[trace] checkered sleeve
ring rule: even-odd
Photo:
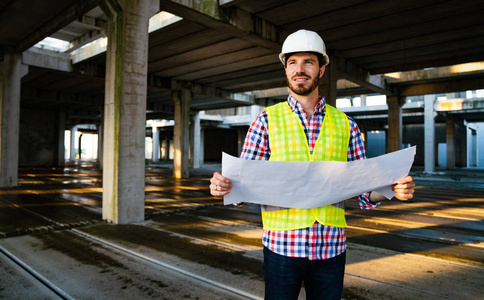
[[[251,160],[269,160],[271,152],[270,151],[268,135],[268,116],[266,111],[261,112],[255,120],[254,120],[249,129],[245,139],[241,156],[242,159]]]
[[[366,153],[364,145],[364,141],[361,133],[357,124],[353,119],[349,117],[350,129],[351,133],[350,134],[350,140],[348,150],[348,161],[353,161],[362,159],[366,159]],[[359,201],[359,205],[361,209],[371,209],[377,207],[381,202],[375,203],[371,203],[369,200],[369,192],[363,194],[354,198]]]

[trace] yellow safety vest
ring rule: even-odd
[[[287,101],[266,108],[268,115],[268,134],[271,151],[270,161],[346,161],[350,135],[350,128],[347,116],[342,112],[331,106],[326,104],[326,111],[321,130],[311,155],[306,135],[304,129],[298,116],[291,109]],[[346,227],[344,208],[344,201],[331,205],[310,209],[287,209],[268,206],[262,206],[263,228],[267,230],[292,230],[310,227],[316,220],[321,224],[338,227]],[[296,202],[299,195],[294,195]]]

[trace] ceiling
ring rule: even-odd
[[[160,0],[160,9],[184,18],[150,33],[148,60],[148,118],[171,118],[173,113],[171,92],[174,82],[189,83],[194,94],[191,107],[195,110],[229,107],[253,103],[253,100],[236,100],[232,94],[285,86],[285,74],[277,56],[283,40],[289,33],[302,28],[317,31],[325,41],[331,61],[338,71],[338,78],[353,81],[362,87],[355,89],[355,93],[385,92],[389,94],[398,92],[398,83],[386,84],[381,76],[377,85],[369,81],[377,75],[392,72],[419,70],[462,63],[484,61],[484,2],[480,0],[413,0],[399,1],[377,0],[368,1],[358,0],[323,1],[319,0],[219,0],[219,5],[206,13],[191,1],[173,0]],[[107,20],[95,0],[71,0],[55,1],[33,0],[5,0],[0,3],[0,45],[4,51],[24,52],[48,35],[74,43],[71,51],[103,35]],[[34,109],[65,109],[72,120],[98,120],[103,103],[104,89],[105,53],[78,62],[69,72],[31,66],[22,81],[22,107]],[[472,76],[476,86],[484,84],[483,73],[479,71]],[[447,77],[445,81],[455,79]]]

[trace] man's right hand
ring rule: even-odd
[[[210,185],[210,189],[211,195],[216,196],[223,196],[229,194],[232,188],[232,186],[229,179],[225,177],[219,172],[214,172],[213,176],[210,180],[211,184]]]

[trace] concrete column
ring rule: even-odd
[[[200,156],[201,150],[201,134],[200,117],[200,113],[199,111],[194,115],[193,120],[193,164],[192,168],[200,168],[201,162]]]
[[[194,138],[194,116],[192,115],[190,115],[189,130],[189,138],[190,142],[189,149],[189,164],[190,168],[193,168],[194,166],[194,153],[195,149]]]
[[[337,90],[337,86],[338,72],[337,67],[336,58],[331,58],[330,63],[326,66],[324,75],[320,81],[321,82],[319,88],[319,94],[325,97],[327,103],[335,107],[336,107]]]
[[[98,140],[98,159],[99,169],[102,170],[103,170],[103,128],[102,123],[97,126]]]
[[[165,151],[163,157],[163,158],[165,161],[169,161],[170,157],[170,147],[171,137],[171,133],[169,133],[165,131],[164,134],[163,140]]]
[[[70,131],[70,153],[69,157],[71,161],[74,161],[76,158],[75,138],[76,136],[78,126],[76,125],[77,126],[73,126]]]
[[[83,136],[82,132],[79,136],[78,141],[78,156],[77,154],[78,159],[81,159],[82,157],[82,134]]]
[[[66,117],[66,113],[63,109],[59,111],[58,120],[58,138],[57,159],[57,166],[60,167],[64,167],[65,165],[65,129]]]
[[[171,159],[173,159],[172,151],[173,149],[173,132],[171,132],[171,133],[168,137],[167,135],[166,146],[167,151],[166,154],[166,160],[169,161]]]
[[[190,117],[190,104],[192,96],[189,89],[182,88],[181,90],[172,92],[172,97],[175,103],[175,114],[174,137],[174,159],[173,164],[174,177],[178,179],[189,177],[189,147],[190,123],[189,125]]]
[[[447,155],[447,170],[451,170],[455,169],[455,125],[454,119],[450,118],[449,117],[446,121],[446,133]]]
[[[435,119],[436,113],[434,109],[435,95],[425,95],[424,98],[424,171],[430,173],[435,171]]]
[[[258,105],[252,105],[250,109],[250,118],[251,122],[256,119],[259,114],[263,111],[263,107],[262,107]]]
[[[200,151],[200,165],[203,165],[204,163],[204,138],[205,128],[203,127],[201,127],[200,134],[200,143],[199,147]]]
[[[28,67],[21,64],[22,57],[20,53],[10,53],[4,50],[3,57],[3,61],[0,62],[0,121],[1,125],[0,138],[0,188],[18,186],[18,180],[19,126],[20,112],[21,84],[21,78],[28,72]]]
[[[237,129],[237,154],[239,157],[242,152],[245,139],[245,138],[247,134],[247,130],[243,129]]]
[[[153,140],[152,147],[152,161],[155,162],[159,162],[160,143],[159,142],[159,133],[158,128],[155,123],[155,125],[152,126],[152,142]]]
[[[453,169],[456,167],[467,167],[467,140],[466,127],[464,124],[464,120],[457,116],[453,116],[449,115],[446,121],[447,159],[447,169]]]
[[[467,167],[467,128],[465,124],[464,120],[459,117],[455,118],[454,119],[455,124],[454,129],[454,134],[455,156],[455,167]]]
[[[396,151],[401,149],[402,145],[402,108],[403,104],[401,100],[402,100],[400,96],[387,96],[388,110],[388,134],[387,151],[388,153]]]
[[[167,145],[166,140],[167,142],[166,132],[163,132],[162,136],[160,138],[161,145],[163,145],[162,148],[163,149],[164,147],[165,151],[163,152],[161,152],[160,160],[168,160],[167,153],[169,151],[165,150],[167,149]]]
[[[357,124],[359,128],[360,132],[362,135],[364,140],[365,148],[368,149],[368,121],[366,120],[360,120]]]
[[[103,170],[103,219],[107,221],[122,224],[144,221],[145,145],[146,101],[147,81],[148,23],[150,17],[160,9],[158,1],[104,0],[97,2],[108,18],[107,32],[108,42],[106,57],[106,82],[104,111]]]

